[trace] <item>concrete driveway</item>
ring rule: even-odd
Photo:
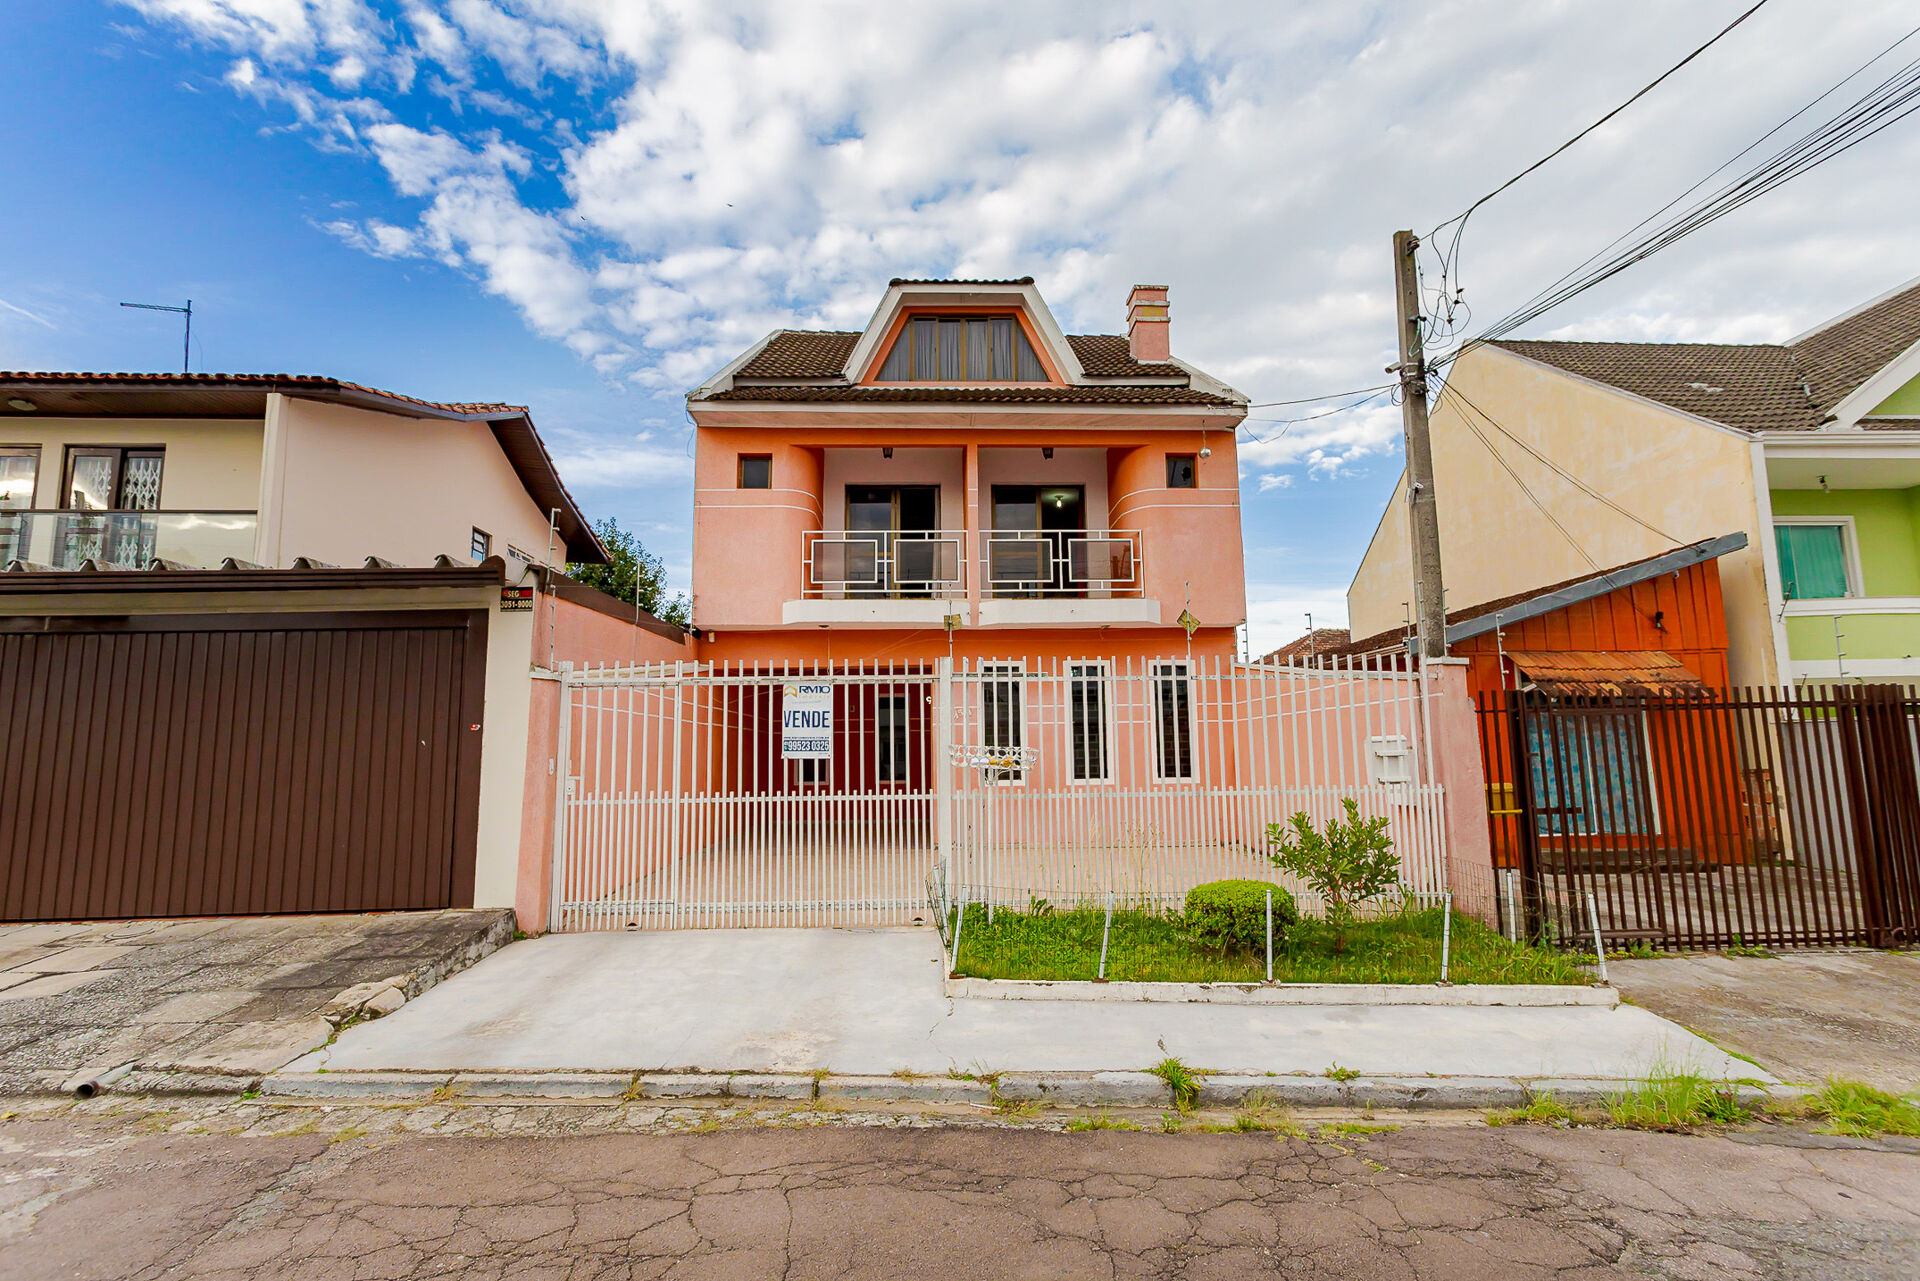
[[[43,1093],[83,1073],[132,1064],[155,1085],[189,1086],[195,1077],[213,1078],[203,1084],[236,1089],[235,1077],[258,1076],[325,1042],[334,1030],[321,1013],[345,988],[395,977],[409,996],[504,944],[511,935],[512,915],[504,910],[299,917],[269,917],[0,926],[0,1093]]]
[[[1920,957],[1914,953],[1855,951],[1785,953],[1772,958],[1705,955],[1610,963],[1610,977],[1628,999],[1696,1030],[1723,1046],[1748,1055],[1785,1080],[1814,1083],[1832,1074],[1897,1091],[1920,1091]]]
[[[1721,1078],[1759,1075],[1682,1028],[1634,1007],[1282,1007],[948,999],[942,991],[940,942],[931,930],[768,929],[554,935],[517,944],[450,980],[386,1019],[348,1029],[331,1048],[292,1064],[293,1071],[470,1070],[912,1073],[1139,1070],[1172,1053],[1191,1066],[1215,1072],[1320,1074],[1336,1064],[1368,1075],[1626,1078],[1666,1063]]]

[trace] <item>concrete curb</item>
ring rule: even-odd
[[[1483,1006],[1549,1007],[1554,1006],[1615,1007],[1621,1002],[1617,989],[1597,985],[1469,984],[1458,985],[1277,983],[1273,984],[1198,984],[1165,982],[996,980],[948,977],[944,994],[955,999],[1114,1002],[1152,1002],[1274,1006],[1326,1005],[1389,1006],[1412,1005],[1450,1007]]]
[[[1058,1107],[1171,1108],[1173,1099],[1166,1083],[1150,1072],[1005,1072],[994,1081],[945,1078],[778,1074],[499,1072],[425,1073],[393,1072],[287,1073],[267,1077],[259,1086],[262,1095],[290,1099],[403,1100],[445,1097],[454,1100],[640,1100],[751,1099],[799,1102],[911,1102],[983,1106],[1000,1100]],[[1253,1097],[1282,1107],[1478,1111],[1521,1107],[1548,1093],[1564,1105],[1602,1105],[1626,1086],[1621,1080],[1593,1078],[1441,1077],[1362,1076],[1343,1081],[1320,1076],[1199,1073],[1196,1106],[1213,1109],[1235,1108]],[[1800,1098],[1811,1092],[1806,1086],[1739,1084],[1732,1088],[1740,1104],[1753,1110],[1770,1101]]]

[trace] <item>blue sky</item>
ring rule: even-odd
[[[318,372],[430,398],[528,403],[586,510],[633,526],[685,585],[690,497],[684,391],[771,327],[860,325],[891,275],[1034,275],[1069,330],[1118,331],[1131,281],[1172,285],[1175,351],[1265,402],[1377,383],[1391,348],[1389,234],[1437,223],[1619,101],[1746,6],[1732,3],[1312,3],[872,5],[833,0],[757,5],[716,0],[323,0],[79,0],[9,13],[10,74],[0,81],[10,188],[0,207],[0,368],[167,369],[179,359],[176,318],[118,308],[118,301],[195,302],[196,370]],[[1777,1],[1622,118],[1476,215],[1466,246],[1468,302],[1496,316],[1724,160],[1907,29],[1900,4]],[[1899,128],[1533,325],[1533,336],[1777,340],[1915,275],[1913,133]],[[1343,617],[1342,594],[1399,468],[1397,410],[1379,406],[1293,425],[1257,422],[1241,448],[1255,646]]]

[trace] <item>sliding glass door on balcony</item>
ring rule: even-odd
[[[930,597],[959,580],[958,547],[952,540],[940,537],[940,487],[936,485],[849,485],[846,489],[846,574],[849,595],[912,597]]]
[[[1085,486],[996,485],[992,486],[992,532],[987,541],[988,581],[993,596],[1002,598],[1047,595],[1084,595],[1084,574],[1077,582],[1068,565],[1073,543],[1085,539]]]

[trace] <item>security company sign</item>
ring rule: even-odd
[[[830,759],[832,754],[833,686],[829,683],[789,683],[784,686],[781,747],[783,759]]]

